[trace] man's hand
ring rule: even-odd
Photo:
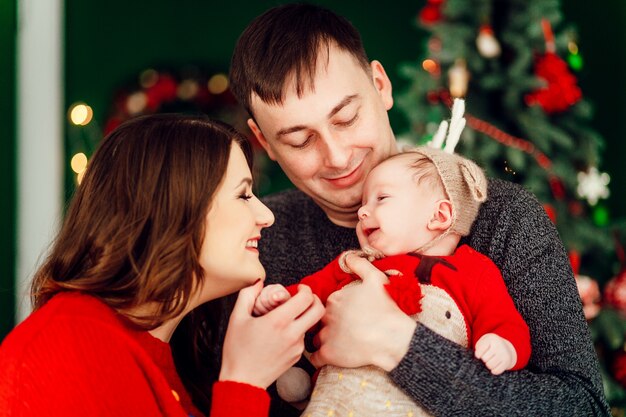
[[[493,333],[487,333],[480,338],[476,343],[475,348],[475,357],[482,360],[493,375],[498,375],[509,369],[513,368],[517,361],[517,354],[513,345],[507,340]]]
[[[334,293],[327,300],[326,313],[322,319],[323,327],[318,336],[321,348],[311,356],[311,362],[317,367],[327,364],[343,367],[356,367],[368,365],[375,365],[387,371],[396,367],[408,350],[409,344],[416,327],[416,322],[402,312],[388,295],[383,286],[387,281],[387,277],[367,260],[356,256],[351,256],[346,259],[349,268],[362,279],[362,284],[348,287]]]

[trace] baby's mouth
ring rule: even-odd
[[[363,231],[365,236],[368,237],[373,233],[378,230],[380,229],[378,228],[364,228]]]

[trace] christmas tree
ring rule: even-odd
[[[617,414],[623,415],[626,402],[626,348],[624,337],[626,327],[626,277],[621,239],[624,228],[623,222],[612,221],[601,200],[609,196],[609,176],[600,169],[604,139],[591,127],[592,109],[577,84],[576,73],[582,68],[583,60],[578,48],[576,29],[564,21],[558,0],[428,0],[417,16],[418,25],[429,34],[424,54],[417,62],[404,64],[401,74],[410,80],[409,88],[397,96],[397,103],[409,120],[410,130],[397,139],[413,144],[423,144],[431,140],[441,121],[449,118],[452,99],[465,96],[467,126],[455,151],[478,162],[491,177],[503,178],[523,185],[535,194],[556,226],[569,253],[584,307],[601,362],[607,397]]]

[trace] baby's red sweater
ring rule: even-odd
[[[512,343],[517,353],[517,361],[512,370],[521,369],[527,365],[531,354],[531,344],[528,326],[516,308],[497,267],[489,258],[466,245],[461,245],[453,255],[437,257],[404,255],[386,257],[372,262],[380,271],[397,270],[404,276],[424,279],[429,284],[445,290],[458,306],[465,320],[467,336],[472,348],[485,333],[495,333]],[[344,272],[341,268],[338,257],[321,270],[302,279],[299,284],[308,284],[324,305],[331,294],[359,278],[355,275]],[[400,305],[413,305],[412,300],[400,302],[401,292],[393,291],[396,297],[391,296]],[[424,276],[418,278],[415,273],[424,259]],[[297,284],[286,287],[292,296],[297,292]]]
[[[176,371],[169,345],[155,338],[146,331],[139,330],[126,319],[97,298],[75,292],[58,294],[14,329],[0,345],[0,410],[6,416],[163,416],[204,416],[193,404]],[[228,381],[214,383],[211,416],[267,416],[269,408],[269,397],[265,390],[246,384]]]

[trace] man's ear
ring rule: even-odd
[[[374,59],[370,64],[372,75],[372,79],[375,87],[382,100],[384,106],[386,110],[390,110],[393,105],[392,86],[391,82],[386,73],[384,68],[380,62]]]
[[[246,121],[249,127],[255,136],[257,140],[266,152],[271,160],[276,161],[274,153],[270,145],[264,136],[262,132],[256,123],[251,117]]]
[[[453,207],[451,201],[446,199],[437,201],[433,215],[429,222],[427,226],[429,230],[434,231],[445,231],[451,226],[453,217]]]

